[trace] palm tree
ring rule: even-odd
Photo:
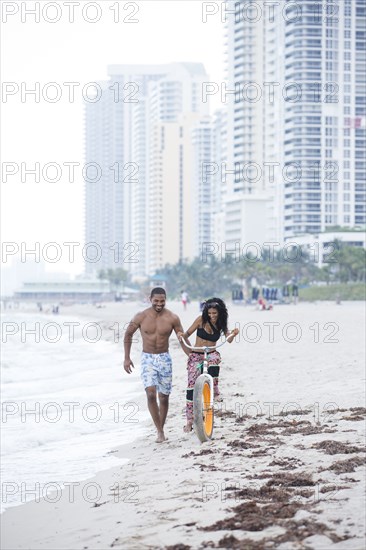
[[[98,274],[98,278],[102,280],[108,280],[110,287],[110,293],[119,291],[120,284],[126,281],[128,277],[128,272],[121,268],[113,269],[109,268],[107,271],[101,269]],[[123,292],[123,285],[122,290]]]

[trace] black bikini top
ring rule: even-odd
[[[204,328],[198,328],[197,331],[197,336],[204,340],[215,342],[219,340],[220,336],[220,331],[215,330],[213,326],[214,333],[213,334],[209,333],[206,332]]]

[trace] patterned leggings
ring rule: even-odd
[[[189,355],[187,363],[188,379],[188,384],[186,394],[186,415],[188,423],[193,421],[193,390],[195,382],[199,375],[202,374],[203,366],[203,354],[193,352]],[[214,391],[214,397],[219,396],[218,381],[221,358],[219,351],[215,351],[208,354],[208,373],[213,377]]]

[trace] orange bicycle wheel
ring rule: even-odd
[[[212,438],[214,423],[214,410],[212,405],[211,407],[211,398],[210,377],[204,373],[203,375],[199,376],[195,383],[193,395],[193,405],[194,427],[197,436],[202,443]]]

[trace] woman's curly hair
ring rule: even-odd
[[[215,308],[218,312],[217,329],[225,334],[226,334],[227,330],[228,316],[228,312],[225,304],[223,300],[218,298],[214,297],[205,301],[202,312],[202,318],[203,326],[208,323],[214,331],[214,328],[211,323],[208,314],[208,310],[211,308]]]

